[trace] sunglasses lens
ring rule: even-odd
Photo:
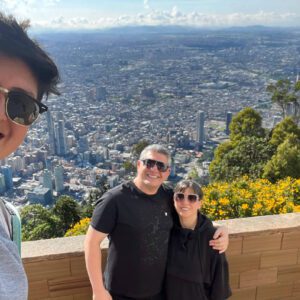
[[[8,93],[7,108],[7,112],[8,116],[12,121],[21,125],[25,125],[27,126],[32,124],[37,118],[39,114],[39,107],[37,103],[29,96],[24,93],[16,92],[12,91]]]
[[[188,194],[188,200],[191,202],[196,202],[198,199],[197,195],[190,194],[189,196]]]
[[[183,199],[185,198],[183,193],[177,193],[176,196],[176,200],[181,201],[185,200]]]
[[[157,167],[158,170],[162,172],[165,172],[167,170],[167,166],[162,162],[157,161],[156,163]]]
[[[146,160],[145,161],[146,167],[149,168],[149,169],[154,167],[156,163],[156,161],[154,160],[148,159]]]

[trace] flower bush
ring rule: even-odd
[[[204,201],[202,211],[206,215],[213,220],[229,219],[234,218],[257,216],[287,213],[292,212],[300,212],[300,179],[293,179],[288,177],[273,184],[269,181],[265,179],[252,180],[246,177],[242,177],[241,179],[230,182],[231,183],[221,182],[213,183],[203,188],[204,194]]]
[[[65,237],[71,236],[75,236],[87,234],[86,233],[91,220],[90,218],[85,218],[83,219],[82,219],[78,222],[66,232]]]

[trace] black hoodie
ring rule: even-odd
[[[209,245],[209,240],[211,240],[215,231],[211,221],[204,215],[198,214],[198,222],[194,230],[182,228],[181,226],[175,224],[172,232],[170,241],[167,272],[166,279],[166,300],[223,300],[227,298],[232,294],[229,285],[229,276],[228,265],[225,254],[220,254]]]

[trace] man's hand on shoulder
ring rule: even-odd
[[[221,226],[222,227],[217,227],[217,229],[214,234],[213,238],[214,239],[209,241],[209,245],[214,249],[219,251],[220,254],[225,252],[227,250],[229,243],[229,235],[227,227]]]

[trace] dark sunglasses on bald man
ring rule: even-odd
[[[35,99],[22,90],[17,89],[9,90],[4,88],[0,86],[0,93],[4,94],[5,102],[5,106],[6,114],[9,119],[16,124],[24,126],[28,126],[32,124],[38,118],[39,114],[47,111],[48,107]]]
[[[149,169],[150,169],[154,168],[155,164],[156,166],[158,170],[158,171],[162,172],[166,172],[168,170],[169,166],[162,162],[156,160],[150,159],[143,159],[145,160],[141,160],[145,166]]]
[[[183,202],[185,198],[185,194],[183,193],[177,192],[179,193],[175,193],[174,196],[175,201],[179,202]],[[192,203],[194,203],[199,200],[199,196],[196,194],[188,194],[187,196],[187,200]]]

